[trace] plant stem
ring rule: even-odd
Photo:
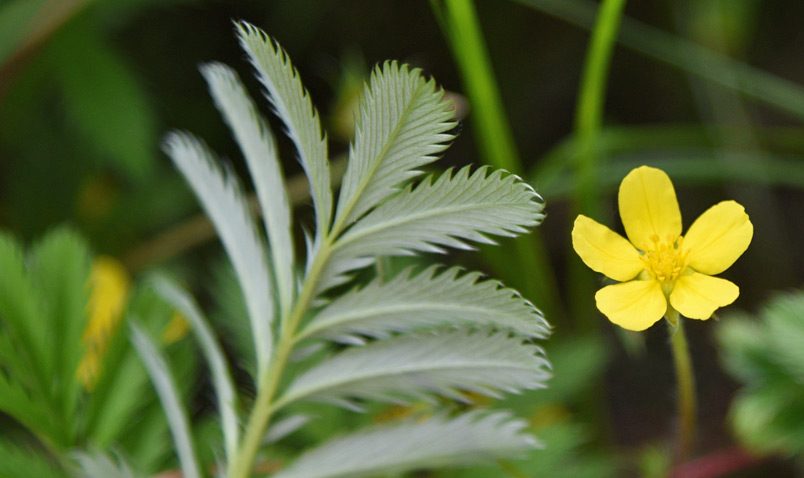
[[[500,92],[493,74],[493,70],[473,1],[469,0],[446,0],[442,2],[433,1],[431,3],[453,54],[473,112],[470,116],[483,161],[497,168],[502,168],[519,175],[524,170],[518,154],[510,125],[504,111]],[[545,244],[537,232],[533,232],[527,236],[517,239],[514,244],[516,252],[508,256],[515,258],[513,266],[497,264],[499,257],[485,255],[486,259],[500,270],[506,282],[517,282],[528,277],[537,277],[532,283],[534,295],[530,298],[537,302],[548,316],[563,317],[555,276],[552,270]]]
[[[670,324],[669,330],[676,373],[678,408],[678,419],[677,452],[678,462],[684,462],[688,458],[694,444],[696,423],[696,403],[695,380],[688,346],[683,326],[683,321],[679,319],[678,312],[671,309],[666,316]]]
[[[586,211],[597,206],[596,175],[598,163],[597,142],[603,121],[603,115],[607,82],[610,63],[621,17],[625,4],[625,0],[604,0],[599,12],[595,27],[591,37],[580,87],[575,119],[575,128],[579,144],[577,168],[578,186],[575,206]]]
[[[282,330],[275,355],[272,359],[269,367],[258,383],[258,393],[248,421],[242,443],[231,472],[228,478],[248,478],[253,468],[255,459],[272,416],[276,408],[274,399],[280,383],[282,375],[295,342],[296,330],[314,298],[319,277],[328,261],[331,253],[331,247],[329,236],[325,236],[315,258],[297,301],[289,316],[282,323]]]
[[[804,89],[795,83],[725,56],[699,44],[671,34],[632,18],[623,18],[622,23],[621,34],[618,40],[622,45],[649,58],[659,61],[700,77],[725,88],[732,90],[798,118],[804,118]],[[597,3],[586,0],[515,0],[518,2],[582,28],[590,28],[594,20]]]
[[[625,4],[625,0],[604,0],[598,14],[588,48],[579,90],[575,121],[575,133],[577,140],[575,171],[576,185],[574,200],[574,215],[580,213],[599,218],[600,214],[600,206],[598,186],[599,154],[598,145],[602,124],[608,74],[621,17]],[[568,268],[573,291],[571,295],[573,307],[572,316],[576,318],[578,325],[586,331],[593,325],[591,313],[594,309],[591,300],[594,285],[592,273],[573,255]]]
[[[445,32],[448,39],[474,112],[471,117],[483,157],[496,168],[503,168],[516,173],[520,172],[521,167],[510,126],[503,109],[501,96],[493,75],[493,71],[472,0],[445,0],[444,7]]]

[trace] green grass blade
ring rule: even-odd
[[[701,46],[696,43],[662,31],[639,21],[625,17],[621,22],[620,34],[618,41],[624,46],[648,57],[670,65],[742,94],[804,120],[804,88],[792,82],[740,62]],[[596,4],[583,0],[516,0],[518,2],[582,28],[590,29],[594,24]]]
[[[444,7],[445,33],[449,42],[473,109],[471,118],[483,156],[490,165],[516,173],[522,169],[509,123],[502,106],[501,96],[493,75],[493,71],[472,0],[445,0]]]
[[[449,43],[474,112],[471,117],[484,162],[517,173],[521,172],[523,167],[518,155],[510,126],[503,109],[501,99],[473,3],[469,0],[447,0],[442,3],[433,2],[434,11],[442,22],[442,28]],[[485,257],[502,273],[506,282],[514,284],[526,284],[523,293],[537,302],[547,315],[562,315],[555,277],[551,268],[546,248],[538,232],[534,232],[513,242],[515,254],[493,253]],[[538,277],[536,281],[525,280],[526,275]]]
[[[602,125],[609,68],[620,21],[626,0],[604,0],[598,14],[589,44],[579,91],[575,120],[575,129],[579,147],[577,161],[575,162],[576,190],[574,197],[574,214],[580,213],[599,218],[600,206],[599,195],[597,190],[599,163],[597,143]],[[568,269],[571,299],[570,303],[571,315],[580,327],[585,328],[592,326],[590,313],[595,309],[592,300],[594,285],[594,277],[575,255],[570,255]]]

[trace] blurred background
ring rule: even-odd
[[[452,94],[462,121],[460,135],[437,167],[486,163],[512,170],[533,184],[546,200],[548,217],[531,238],[476,254],[460,253],[460,263],[492,273],[542,307],[555,331],[546,347],[556,368],[553,388],[510,399],[531,421],[548,450],[534,454],[527,476],[663,476],[669,471],[675,408],[673,367],[663,324],[638,335],[619,331],[594,309],[593,294],[603,281],[582,268],[571,247],[569,230],[579,211],[610,225],[618,224],[615,190],[626,171],[643,163],[665,168],[675,182],[685,226],[713,203],[731,197],[745,206],[756,229],[749,251],[724,276],[741,285],[740,299],[714,320],[688,322],[700,404],[700,433],[691,473],[719,466],[720,472],[687,476],[800,476],[796,461],[804,447],[803,342],[786,341],[794,363],[776,364],[785,353],[762,328],[771,314],[789,316],[788,332],[804,339],[802,301],[762,306],[778,294],[791,294],[804,283],[804,125],[804,1],[708,0],[633,2],[626,3],[610,65],[598,90],[599,117],[585,122],[578,103],[597,3],[584,0],[476,0],[468,20],[438,1],[302,0],[0,0],[0,226],[29,242],[57,225],[70,224],[86,237],[95,253],[116,257],[134,278],[152,268],[182,270],[210,307],[226,310],[214,291],[221,280],[221,249],[189,190],[158,146],[170,129],[187,129],[202,137],[238,170],[245,171],[238,150],[212,103],[197,67],[207,61],[223,61],[238,70],[256,99],[260,90],[233,36],[232,19],[244,19],[261,27],[287,49],[322,116],[334,161],[348,150],[357,98],[372,66],[386,59],[397,59],[422,68]],[[781,377],[767,397],[751,402],[751,413],[735,404],[769,388],[762,377],[768,374]],[[209,406],[203,376],[193,380],[199,416]],[[290,144],[282,144],[288,178],[301,172]],[[299,191],[298,221],[309,224],[310,207]],[[732,320],[756,328],[745,331],[726,330]],[[745,374],[747,362],[764,366],[762,374]]]

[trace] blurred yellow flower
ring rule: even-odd
[[[620,283],[602,288],[595,295],[597,308],[612,322],[626,329],[637,331],[645,330],[673,309],[688,318],[704,320],[710,318],[716,309],[732,303],[739,296],[739,288],[730,281],[715,277],[733,264],[747,248],[753,236],[753,227],[743,207],[735,201],[723,201],[705,211],[692,225],[683,238],[681,216],[673,185],[666,173],[656,168],[641,166],[631,171],[621,182],[618,198],[620,214],[628,240],[592,219],[580,214],[575,221],[572,236],[574,250],[588,267]]]
[[[130,288],[130,278],[123,264],[115,258],[101,255],[93,261],[89,282],[90,294],[87,306],[89,319],[82,338],[85,348],[85,352],[76,372],[78,379],[87,391],[93,391],[103,368],[103,361],[112,337],[117,333],[123,314]],[[184,316],[178,312],[174,311],[169,322],[162,331],[162,341],[166,346],[176,343],[187,335],[190,325]]]
[[[165,327],[162,333],[162,342],[166,345],[170,345],[177,342],[186,336],[190,329],[190,325],[186,318],[181,313],[174,311],[171,317],[171,319]]]
[[[86,352],[82,358],[77,371],[78,378],[86,390],[90,391],[94,389],[95,384],[100,374],[101,364],[110,340],[116,332],[120,322],[130,286],[130,282],[127,272],[121,263],[114,258],[102,256],[94,260],[89,280],[90,296],[87,304],[89,319],[82,339],[86,348]]]

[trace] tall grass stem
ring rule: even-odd
[[[603,0],[590,40],[579,90],[575,121],[575,134],[578,139],[577,160],[575,169],[576,189],[574,200],[575,213],[582,213],[600,219],[600,195],[598,191],[598,173],[600,157],[597,146],[603,122],[607,81],[610,65],[621,17],[625,4],[625,0]],[[592,275],[574,255],[568,267],[572,301],[572,315],[581,329],[591,329],[593,306],[591,300],[594,284]]]
[[[440,21],[458,67],[472,109],[471,118],[475,136],[478,142],[484,163],[521,175],[525,169],[519,158],[510,124],[506,116],[474,5],[471,0],[445,0],[442,2],[432,1],[433,8]],[[517,239],[510,257],[514,257],[516,266],[507,270],[504,278],[509,282],[526,282],[532,285],[532,290],[524,292],[537,302],[547,315],[556,318],[563,316],[555,278],[544,242],[536,231],[527,236]],[[532,281],[523,280],[525,274],[539,279]]]

